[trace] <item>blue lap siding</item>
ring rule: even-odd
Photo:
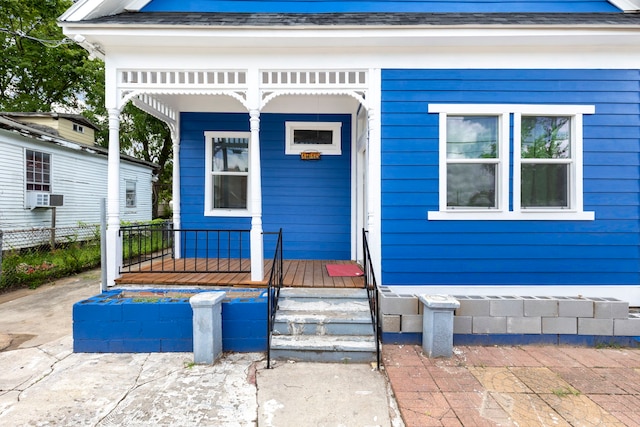
[[[639,70],[382,70],[382,281],[386,285],[637,285],[639,279],[638,224],[639,218],[640,74]],[[438,211],[438,115],[426,113],[429,103],[544,104],[595,104],[596,114],[584,116],[584,210],[595,212],[596,221],[427,221],[427,211]]]
[[[224,1],[210,0],[193,1],[173,0],[153,0],[141,10],[145,12],[239,12],[262,13],[329,13],[352,12],[427,12],[444,13],[527,12],[617,12],[621,11],[606,0],[526,0],[522,1],[506,0],[478,0],[458,1],[436,0],[408,0],[402,1],[380,0],[351,0],[347,1],[331,0],[312,0],[308,1],[290,0],[269,1],[251,0],[228,0]]]
[[[351,165],[351,115],[304,115],[262,114],[260,124],[263,215],[263,228],[266,233],[283,228],[284,238],[284,257],[288,259],[350,259],[351,187],[350,169]],[[219,217],[203,216],[204,207],[205,152],[204,131],[249,131],[249,114],[223,113],[182,113],[181,118],[181,208],[183,229],[250,229],[251,221],[248,217]],[[318,161],[302,161],[298,155],[285,155],[285,121],[315,121],[342,122],[342,156],[324,156]],[[273,236],[265,236],[265,256],[271,257],[274,243]],[[243,245],[247,257],[249,247],[248,243]]]

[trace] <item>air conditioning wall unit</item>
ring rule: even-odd
[[[35,192],[31,191],[27,193],[27,209],[43,208],[56,207],[63,206],[63,195],[57,195],[44,192]]]

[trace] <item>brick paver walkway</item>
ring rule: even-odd
[[[473,346],[456,347],[452,359],[430,359],[425,357],[420,346],[383,345],[384,365],[406,427],[454,426],[640,426],[640,349],[599,349],[556,346],[488,347]]]

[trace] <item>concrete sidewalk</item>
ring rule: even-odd
[[[95,270],[33,291],[26,290],[0,296],[0,425],[83,426],[285,426],[403,426],[385,376],[365,363],[352,365],[276,362],[270,370],[265,369],[264,353],[226,354],[214,365],[193,365],[193,353],[88,354],[72,352],[72,303],[99,293],[99,275]]]

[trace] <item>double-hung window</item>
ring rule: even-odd
[[[446,117],[446,134],[444,143],[446,147],[446,204],[447,210],[471,210],[475,209],[490,210],[500,210],[504,208],[505,202],[502,198],[502,188],[505,169],[504,165],[506,154],[504,148],[506,144],[503,137],[505,132],[502,128],[504,117],[496,115],[451,115]]]
[[[26,191],[34,191],[51,192],[51,154],[27,149],[25,152],[26,180]]]
[[[594,114],[594,106],[558,105],[479,105],[433,104],[429,106],[429,113],[439,113],[439,211],[428,212],[428,219],[489,220],[524,220],[593,220],[595,214],[583,211],[582,156],[582,114]]]
[[[126,208],[135,208],[137,205],[137,201],[136,182],[131,180],[125,180],[125,204]]]
[[[205,214],[205,215],[236,216],[247,216],[249,211],[249,148],[250,132],[205,132],[206,148]]]

